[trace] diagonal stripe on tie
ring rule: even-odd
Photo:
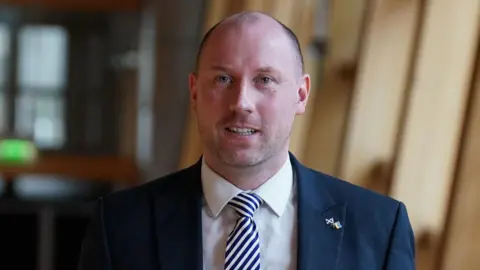
[[[239,217],[233,230],[228,237],[226,246],[225,263],[225,270],[233,270],[260,269],[260,251],[259,234],[252,216],[262,203],[262,199],[258,195],[251,193],[240,193],[228,203],[237,213]]]

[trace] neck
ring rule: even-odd
[[[208,158],[205,154],[204,156],[206,164],[219,175],[240,189],[245,190],[254,190],[263,184],[280,170],[285,163],[287,158],[289,158],[288,153],[276,155],[260,163],[253,166],[241,167],[229,166],[220,161],[213,158]]]

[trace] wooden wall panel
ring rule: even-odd
[[[12,179],[19,175],[38,174],[62,176],[80,179],[80,181],[106,181],[123,185],[135,185],[139,183],[139,173],[138,168],[132,158],[111,156],[73,156],[54,154],[40,154],[38,158],[33,162],[28,164],[0,164],[0,175],[7,179]]]
[[[316,27],[315,25],[316,21],[316,17],[322,14],[317,14],[319,2],[326,1],[329,0],[324,0],[320,1],[316,0],[303,0],[301,1],[294,1],[294,4],[290,7],[292,15],[290,19],[290,26],[295,33],[298,33],[298,36],[297,36],[302,47],[302,50],[305,54],[306,61],[312,59],[307,52],[307,49],[312,41],[312,36]],[[296,5],[301,2],[302,8],[298,9],[297,10]],[[307,63],[306,71],[309,71]],[[309,70],[312,72],[314,70]]]
[[[182,145],[182,150],[179,165],[179,169],[185,168],[191,165],[197,161],[201,157],[202,149],[200,139],[197,133],[198,133],[196,117],[194,111],[190,110],[188,119],[186,124],[187,124],[186,130]]]
[[[281,3],[276,4],[272,6],[271,10],[264,10],[269,13],[273,16],[278,19],[289,27],[292,28],[294,21],[297,17],[295,16],[298,10],[304,10],[303,4],[304,0],[282,0]],[[309,36],[308,34],[300,32],[295,33],[299,36]],[[296,8],[300,6],[302,8]]]
[[[480,59],[477,59],[476,81],[474,85],[473,94],[471,98],[470,105],[464,136],[463,138],[458,171],[457,178],[454,186],[451,203],[452,203],[447,225],[445,240],[444,252],[438,256],[438,261],[442,263],[441,270],[475,270],[479,268],[480,264],[480,198],[479,194],[480,186],[480,167],[479,165],[480,159]]]
[[[325,57],[321,81],[314,99],[310,101],[309,107],[312,111],[310,126],[308,134],[305,139],[308,146],[300,159],[307,165],[330,174],[335,174],[342,145],[342,140],[344,133],[345,122],[348,110],[350,98],[354,85],[354,75],[364,22],[368,0],[331,0],[330,5],[328,27],[327,53]]]
[[[204,27],[204,32],[205,32],[223,18],[227,12],[227,9],[229,4],[227,1],[219,0],[208,0],[208,5],[206,19]]]
[[[266,1],[262,0],[245,0],[245,3],[249,10],[257,11],[261,10],[265,10],[267,9],[267,5]]]
[[[453,1],[447,0],[429,0],[426,5],[425,16],[412,89],[406,114],[406,119],[398,159],[394,173],[392,196],[405,202],[409,211],[412,224],[417,236],[430,232],[435,238],[440,236],[442,232],[449,195],[458,152],[461,130],[477,42],[480,1],[476,0]]]
[[[339,177],[382,193],[387,193],[388,185],[389,171],[394,161],[398,134],[406,90],[409,84],[411,67],[414,56],[415,42],[421,8],[421,1],[374,0],[372,4],[372,15],[365,36],[365,44],[361,53],[361,60],[359,64],[356,86],[353,94],[352,107],[349,114],[347,134],[340,166]]]

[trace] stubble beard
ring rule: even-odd
[[[215,132],[212,132],[210,127],[199,124],[198,129],[201,140],[203,143],[204,151],[208,151],[211,158],[218,160],[214,163],[221,163],[233,169],[251,168],[257,166],[257,167],[271,159],[276,155],[283,155],[283,151],[288,149],[289,140],[291,133],[291,125],[286,126],[276,132],[272,132],[273,136],[262,134],[263,137],[258,144],[248,149],[236,149],[230,148],[222,142],[220,138],[216,136]]]
[[[214,148],[215,150],[211,153],[215,153],[218,159],[223,163],[231,167],[239,169],[253,167],[258,166],[270,159],[283,150],[288,142],[289,134],[281,136],[268,138],[263,140],[256,146],[252,147],[249,149],[241,149],[237,150],[233,149],[229,149],[221,145],[221,142],[214,143]],[[280,133],[285,134],[285,132]]]

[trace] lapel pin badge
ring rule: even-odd
[[[338,221],[336,221],[333,225],[337,230],[341,228],[342,228],[342,226],[340,222]]]
[[[334,221],[334,219],[332,218],[328,218],[330,219],[325,219],[327,225],[328,225],[338,230],[339,229],[343,228],[342,227],[341,223],[338,221]]]

